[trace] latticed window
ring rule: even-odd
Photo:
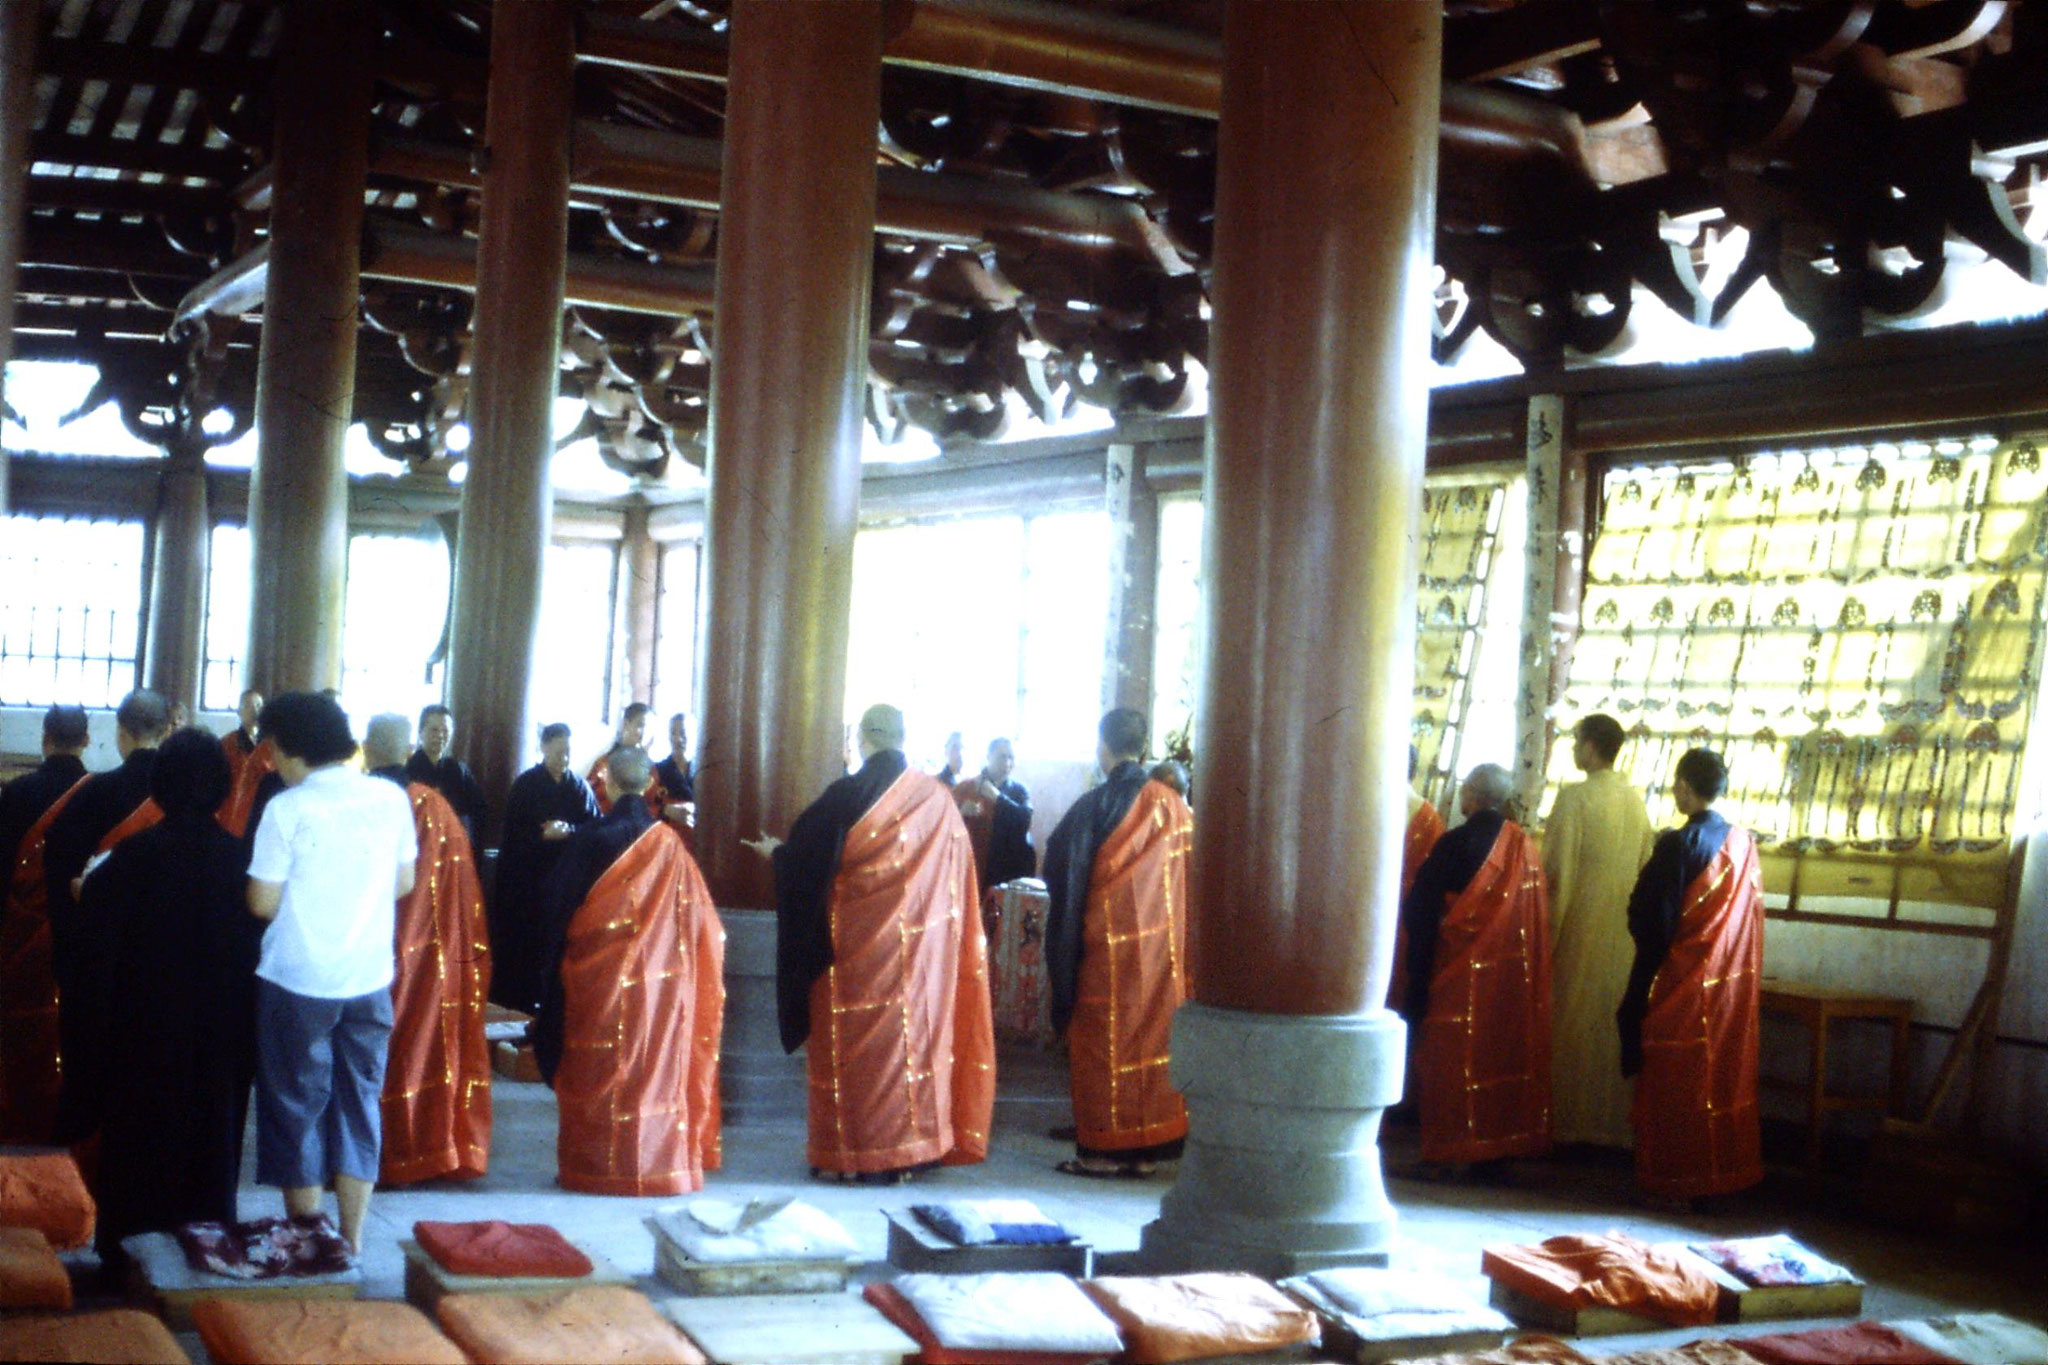
[[[1603,523],[1590,555],[1581,629],[1549,770],[1552,783],[1571,778],[1570,727],[1579,715],[1604,710],[1631,731],[1620,765],[1662,814],[1676,758],[1694,745],[1721,750],[1732,774],[1723,811],[1758,835],[1771,892],[1996,906],[2003,895],[2026,737],[2040,691],[2044,568],[2048,568],[2048,484],[2034,443],[1977,442],[1792,454],[1723,465],[1615,470],[1605,482]]]
[[[650,730],[650,743],[660,752],[666,753],[667,717],[675,712],[694,713],[695,704],[696,640],[698,625],[700,541],[686,539],[661,547],[653,702],[662,720]]]
[[[140,522],[15,515],[0,519],[0,704],[30,706],[73,704],[97,708],[112,707],[137,684],[144,569],[144,529]]]
[[[570,724],[574,733],[574,754],[579,770],[607,748],[615,711],[612,703],[624,673],[619,661],[618,543],[595,541],[558,541],[548,546],[543,563],[541,612],[529,693],[529,717],[534,727],[557,722]],[[651,739],[660,748],[658,734]]]

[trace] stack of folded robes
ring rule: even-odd
[[[1692,1244],[1690,1250],[1750,1286],[1761,1288],[1787,1288],[1851,1282],[1855,1278],[1847,1269],[1822,1258],[1786,1234]]]
[[[560,1279],[581,1279],[594,1273],[589,1257],[552,1226],[491,1221],[460,1223],[421,1221],[414,1223],[414,1238],[421,1249],[448,1274],[469,1277],[506,1277]]]
[[[743,1204],[728,1200],[699,1198],[679,1207],[657,1211],[652,1218],[657,1231],[692,1261],[715,1263],[809,1260],[846,1260],[860,1257],[858,1244],[832,1216],[799,1200],[756,1200]]]
[[[1372,1358],[1384,1358],[1376,1348],[1388,1343],[1403,1343],[1424,1349],[1437,1342],[1436,1350],[1479,1349],[1496,1344],[1515,1328],[1511,1320],[1488,1306],[1468,1288],[1448,1277],[1405,1269],[1344,1266],[1282,1280],[1280,1287],[1325,1316],[1356,1340]]]
[[[866,1286],[862,1295],[896,1325],[917,1340],[924,1365],[1082,1365],[1120,1352],[1124,1345],[1115,1324],[1069,1277],[1048,1271],[992,1274],[912,1274]]]
[[[270,1218],[238,1223],[200,1222],[187,1224],[178,1229],[175,1237],[193,1270],[239,1280],[258,1280],[343,1274],[356,1266],[354,1256],[325,1213],[291,1218]]]
[[[1675,1326],[1701,1326],[1716,1321],[1721,1289],[1704,1266],[1666,1253],[1618,1232],[1603,1235],[1569,1235],[1550,1238],[1535,1246],[1493,1247],[1483,1252],[1482,1269],[1490,1279],[1545,1306],[1567,1311],[1601,1307],[1647,1317]]]

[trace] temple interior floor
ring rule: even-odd
[[[1911,1235],[1827,1211],[1792,1173],[1776,1174],[1759,1190],[1709,1214],[1651,1212],[1636,1199],[1625,1163],[1561,1159],[1519,1163],[1508,1185],[1428,1184],[1396,1179],[1388,1186],[1402,1218],[1394,1264],[1477,1278],[1480,1252],[1488,1244],[1535,1241],[1559,1233],[1619,1230],[1649,1242],[1787,1231],[1865,1278],[1864,1318],[1883,1320],[1989,1309],[2048,1326],[2048,1254],[2039,1248],[1958,1236]],[[1051,1167],[1072,1148],[1046,1136],[1047,1129],[1070,1121],[1063,1065],[1045,1054],[1006,1048],[998,1064],[1002,1082],[991,1155],[984,1165],[939,1170],[902,1187],[830,1186],[808,1179],[801,1121],[726,1128],[723,1169],[707,1181],[707,1192],[733,1199],[792,1192],[837,1216],[876,1262],[884,1257],[886,1226],[879,1212],[938,1197],[1027,1197],[1109,1255],[1132,1251],[1169,1184],[1170,1164],[1151,1180],[1086,1180],[1058,1174]],[[365,1297],[402,1298],[403,1262],[398,1245],[418,1219],[547,1222],[608,1258],[658,1300],[673,1292],[652,1276],[654,1247],[641,1219],[677,1198],[619,1198],[566,1193],[555,1185],[553,1096],[544,1086],[495,1078],[494,1137],[490,1173],[481,1180],[378,1191],[365,1236]],[[1581,1340],[1590,1355],[1681,1342],[1704,1334],[1702,1328]],[[280,1213],[278,1195],[245,1183],[254,1153],[253,1132],[246,1150],[242,1217]],[[1395,1129],[1385,1138],[1387,1161],[1397,1169],[1413,1158],[1414,1132]],[[1732,1336],[1826,1323],[1764,1323],[1704,1330]],[[204,1358],[195,1333],[179,1336],[196,1361]]]

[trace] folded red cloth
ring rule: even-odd
[[[569,1279],[587,1277],[594,1271],[591,1259],[551,1226],[492,1221],[457,1223],[422,1221],[414,1223],[414,1236],[419,1246],[443,1269],[455,1275]]]
[[[1738,1339],[1734,1343],[1750,1356],[1769,1365],[1957,1365],[1954,1358],[1932,1349],[1884,1324],[1865,1321],[1848,1325],[1800,1332]]]
[[[1721,1290],[1702,1264],[1683,1261],[1618,1232],[1605,1235],[1572,1235],[1553,1237],[1535,1246],[1500,1246],[1484,1250],[1481,1270],[1490,1278],[1551,1307],[1575,1309],[1601,1305],[1679,1326],[1698,1326],[1715,1322]]]

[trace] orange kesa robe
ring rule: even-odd
[[[1730,828],[1720,851],[1686,891],[1682,914],[1669,951],[1652,984],[1642,1029],[1643,1061],[1633,1100],[1637,1181],[1648,1192],[1684,1199],[1746,1189],[1762,1180],[1757,1086],[1763,906],[1759,864],[1754,840],[1745,830]]]
[[[590,787],[599,809],[602,813],[609,814],[613,804],[608,788],[608,754],[596,760],[586,775],[586,783]],[[650,814],[657,820],[663,819],[665,807],[669,804],[668,794],[657,777],[650,784],[644,796]]]
[[[1420,867],[1446,829],[1445,821],[1431,802],[1411,792],[1410,797],[1411,814],[1405,837],[1402,870],[1401,895],[1404,901]],[[1405,924],[1397,917],[1393,968],[1387,1000],[1387,1008],[1398,1011],[1406,998],[1407,960]]]
[[[1459,1164],[1541,1153],[1550,1146],[1550,973],[1546,894],[1536,847],[1519,825],[1508,820],[1473,880],[1451,903],[1441,924],[1415,1065],[1423,1160]]]
[[[254,751],[255,746],[248,741],[241,730],[237,728],[221,738],[221,746],[230,766],[231,784]]]
[[[163,818],[161,809],[152,798],[145,800],[128,816],[105,835],[94,852],[101,854],[109,852],[129,837],[155,826]]]
[[[560,970],[564,994],[564,1050],[556,1075],[559,1180],[565,1189],[597,1194],[671,1195],[695,1191],[720,1161],[718,1059],[722,1035],[724,931],[701,873],[675,830],[659,820],[643,832],[596,882],[569,924]]]
[[[266,739],[259,742],[255,748],[235,770],[229,795],[218,812],[217,819],[224,829],[239,838],[248,837],[248,825],[258,788],[263,778],[275,770],[275,746],[273,741]]]
[[[491,1066],[484,1035],[484,1010],[489,981],[489,952],[481,888],[464,828],[446,798],[426,784],[408,783],[406,788],[413,810],[420,853],[414,889],[398,902],[396,924],[396,973],[392,988],[394,1022],[382,1101],[381,1183],[406,1184],[434,1178],[472,1178],[486,1173],[491,1129]]]
[[[1112,1152],[1161,1146],[1186,1137],[1188,1124],[1184,1099],[1168,1080],[1171,1018],[1188,994],[1187,925],[1187,872],[1193,832],[1192,811],[1180,796],[1162,783],[1147,781],[1127,814],[1097,850],[1089,883],[1074,1011],[1067,1032],[1077,1144],[1092,1151]]]
[[[77,782],[51,805],[23,837],[5,885],[0,887],[0,1142],[45,1145],[52,1140],[61,1085],[57,982],[54,975],[44,867],[44,844],[48,828],[79,788]]]
[[[827,904],[834,964],[810,987],[808,1162],[819,1170],[878,1173],[931,1163],[968,1164],[985,1160],[994,1099],[994,1041],[986,952],[972,853],[950,791],[934,777],[905,770],[849,830]]]

